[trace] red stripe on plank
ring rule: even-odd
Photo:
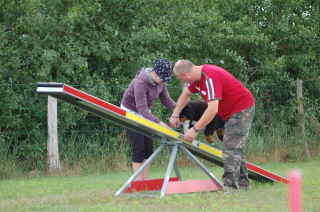
[[[114,105],[100,99],[88,94],[74,88],[70,86],[66,85],[64,85],[64,91],[89,102],[114,112],[123,116],[126,116],[126,111]]]
[[[273,173],[261,168],[250,163],[247,163],[247,168],[261,175],[269,178],[279,182],[284,182],[282,183],[288,184],[289,182],[288,180]]]

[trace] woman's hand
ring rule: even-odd
[[[169,129],[173,129],[170,127],[166,124],[165,123],[160,121],[159,124],[160,125]]]

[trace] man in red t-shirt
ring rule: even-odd
[[[170,124],[174,127],[178,127],[180,123],[178,118],[181,111],[194,93],[199,93],[209,105],[199,121],[195,124],[193,128],[189,129],[185,135],[184,140],[191,142],[197,137],[198,131],[202,129],[213,119],[215,115],[219,115],[222,119],[226,121],[225,126],[225,132],[223,140],[222,148],[224,172],[222,179],[224,183],[224,188],[225,193],[231,193],[236,189],[242,188],[251,189],[246,163],[246,158],[244,150],[246,141],[248,137],[255,110],[255,102],[253,97],[249,90],[238,80],[227,71],[217,66],[211,65],[205,65],[197,66],[187,60],[179,60],[174,67],[174,75],[183,82],[189,83],[188,88],[183,91],[177,102],[176,106],[170,119]]]

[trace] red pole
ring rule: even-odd
[[[301,197],[302,191],[301,192],[302,182],[302,174],[300,170],[293,170],[289,171],[289,202],[290,212],[301,212],[303,211],[302,206],[302,195]]]

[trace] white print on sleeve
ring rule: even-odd
[[[213,83],[211,78],[208,78],[206,81],[206,85],[208,92],[208,100],[214,99],[215,97],[214,88]]]

